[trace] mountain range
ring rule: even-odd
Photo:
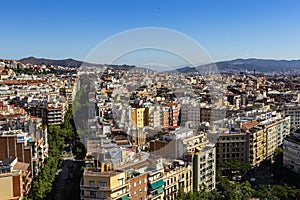
[[[19,60],[18,61],[24,64],[41,65],[51,66],[50,65],[56,66],[60,66],[72,68],[79,68],[84,65],[84,66],[91,67],[100,67],[104,66],[104,64],[99,64],[89,63],[72,59],[71,58],[67,59],[56,60],[52,59],[39,58],[31,57],[26,57],[28,58],[23,58]],[[117,69],[125,69],[129,70],[133,68],[135,66],[129,65],[105,65],[106,66]]]
[[[214,63],[218,68],[219,72],[233,72],[246,71],[267,72],[279,72],[300,73],[300,60],[284,60],[262,59],[251,58],[249,59],[238,59],[227,61],[222,61]],[[74,68],[78,68],[82,65],[83,61],[80,61],[72,59],[55,60],[51,59],[39,58],[32,57],[28,57],[19,60],[19,62],[26,64],[28,63],[33,64],[40,65],[44,64],[45,65],[57,65],[61,66]],[[185,66],[183,67],[179,67],[173,70],[182,73],[193,73],[199,71],[198,67]],[[110,65],[110,66],[121,69],[131,69],[135,66],[123,65]],[[86,66],[104,66],[99,64],[85,63]],[[203,65],[199,66],[200,69],[204,67],[208,68],[213,64]]]

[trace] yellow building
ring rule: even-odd
[[[256,166],[260,164],[264,160],[268,158],[272,158],[275,152],[276,148],[282,145],[283,141],[286,136],[290,134],[290,118],[288,117],[282,118],[276,115],[266,120],[259,122],[255,120],[250,121],[242,125],[242,129],[247,135],[248,147],[248,151],[246,151],[247,155],[247,159],[252,166]]]
[[[267,156],[267,136],[264,130],[260,127],[257,126],[250,129],[249,130],[248,134],[249,148],[249,164],[253,166],[256,166],[260,164]]]
[[[22,180],[20,173],[21,172],[10,172],[12,173],[8,173],[0,174],[0,199],[12,200],[16,200],[23,199]]]
[[[145,107],[147,108],[133,108],[132,111],[132,117],[133,125],[137,127],[138,128],[143,128],[144,126],[148,126],[149,124],[149,108]]]
[[[81,199],[83,200],[94,199],[101,199],[116,200],[127,199],[127,195],[129,194],[126,188],[127,188],[128,184],[126,182],[127,177],[125,172],[111,171],[98,172],[98,171],[91,169],[85,169],[84,172],[81,184]]]
[[[29,169],[29,163],[27,163],[17,162],[17,158],[7,158],[1,163],[0,170],[0,200],[20,200],[24,198],[22,197],[26,195],[30,192],[32,178],[31,177],[31,173]]]
[[[178,161],[174,160],[174,162],[164,167],[164,180],[165,184],[164,189],[164,199],[167,200],[175,200],[179,191],[179,188],[182,188],[184,192],[192,192],[193,190],[192,171],[192,167],[190,164],[183,161],[178,160]]]

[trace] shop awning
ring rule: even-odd
[[[158,180],[160,181],[155,182],[150,185],[151,187],[151,189],[156,189],[164,185],[164,181],[162,180]]]

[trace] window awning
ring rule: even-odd
[[[129,198],[126,194],[126,196],[124,196],[120,199],[123,200],[129,200]]]
[[[163,193],[164,190],[163,187],[159,187],[161,188],[158,188],[157,192],[158,194]]]
[[[162,180],[158,180],[160,181],[155,182],[150,185],[151,187],[151,189],[156,189],[164,185],[164,181]]]

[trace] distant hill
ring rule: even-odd
[[[218,62],[216,64],[219,70],[224,71],[231,70],[246,71],[244,70],[252,71],[254,70],[262,72],[276,72],[296,69],[300,69],[300,60],[282,60],[262,59],[257,59],[253,58],[251,59],[238,59],[230,61],[226,61]]]
[[[28,64],[39,65],[43,65],[50,66],[48,65],[60,66],[74,68],[79,68],[82,64],[84,62],[71,59],[55,60],[42,58],[28,57],[18,60],[18,61],[24,64]]]
[[[173,70],[173,72],[184,73],[197,73],[198,72],[196,68],[188,66],[184,66],[186,67],[182,67],[175,70]]]
[[[78,68],[82,66],[83,62],[84,61],[80,61],[69,58],[70,59],[55,60],[51,59],[39,58],[32,57],[29,57],[18,60],[18,61],[24,64],[28,64],[39,65],[44,65],[49,66],[51,65],[56,66],[60,66],[74,68]],[[109,65],[107,66],[118,70],[129,70],[133,68],[135,66],[125,65]],[[87,63],[85,61],[84,65],[87,66],[100,67],[104,66],[103,64],[99,64]]]
[[[176,70],[172,70],[172,72],[189,73],[200,72],[204,70],[202,69],[208,69],[213,65],[217,66],[218,70],[222,72],[227,72],[234,71],[238,72],[243,71],[252,71],[256,70],[256,72],[290,72],[290,73],[294,72],[299,74],[300,72],[300,60],[282,60],[262,59],[258,59],[252,58],[250,59],[237,59],[229,61],[225,61],[217,62],[213,64],[202,65],[197,67],[196,68],[187,66],[178,68]]]
[[[224,72],[230,72],[251,71],[256,70],[256,72],[280,72],[295,73],[300,74],[300,60],[282,60],[262,59],[258,59],[252,58],[250,59],[237,59],[229,61],[223,61],[214,63],[218,68],[219,71]],[[72,59],[55,60],[42,58],[29,57],[18,60],[25,64],[29,63],[32,64],[41,65],[43,64],[47,66],[52,65],[57,66],[61,66],[75,68],[79,68],[84,62]],[[206,70],[210,68],[212,64],[208,64],[206,65],[202,65],[195,68],[188,66],[180,67],[174,70],[168,72],[189,73],[195,73],[200,72]],[[130,70],[136,66],[124,65],[108,65],[115,69]],[[91,66],[100,67],[104,65],[98,64],[85,63],[86,66]]]

